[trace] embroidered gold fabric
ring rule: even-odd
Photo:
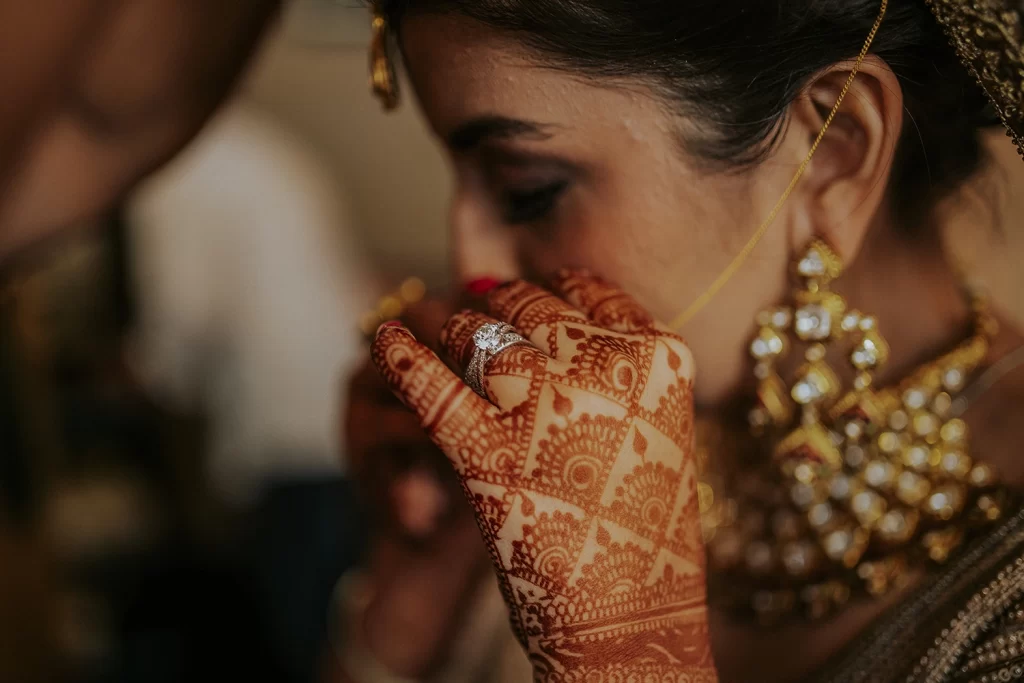
[[[1020,0],[926,0],[938,20],[945,30],[965,65],[975,76],[988,95],[1020,153],[1024,156],[1024,20],[1024,3]]]
[[[878,622],[814,679],[831,683],[1002,683],[1024,679],[1024,510],[970,548],[911,597]],[[985,90],[1019,152],[1024,156],[1024,3],[1020,0],[926,0],[965,64]]]
[[[935,575],[913,596],[876,623],[814,680],[832,683],[994,683],[1024,679],[1024,512],[1019,512],[991,534],[977,541],[944,571]]]

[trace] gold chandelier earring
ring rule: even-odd
[[[830,285],[843,273],[842,260],[826,242],[816,238],[796,260],[792,269],[796,287],[790,303],[761,312],[757,320],[759,329],[750,347],[758,389],[756,403],[749,416],[757,450],[766,452],[764,469],[750,468],[725,491],[713,492],[705,512],[705,529],[711,565],[725,574],[732,598],[767,621],[798,609],[813,617],[825,615],[860,591],[875,596],[889,591],[910,566],[919,561],[943,562],[961,542],[970,526],[998,520],[1004,507],[995,491],[996,478],[991,468],[971,459],[967,426],[954,411],[954,399],[984,362],[994,324],[983,299],[974,298],[976,333],[959,348],[921,367],[896,386],[877,388],[875,375],[887,363],[891,350],[874,317],[852,308]],[[780,373],[780,362],[799,348],[803,355],[794,379],[787,385]],[[845,386],[833,365],[839,348],[853,376],[852,386]]]

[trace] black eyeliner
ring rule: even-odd
[[[504,219],[506,223],[514,225],[526,224],[540,220],[544,218],[551,213],[560,198],[569,187],[569,180],[561,180],[527,190],[509,190],[504,193]]]

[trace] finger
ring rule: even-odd
[[[559,350],[565,344],[559,344],[558,331],[560,323],[588,322],[586,316],[555,295],[541,288],[521,280],[517,280],[497,288],[491,292],[488,298],[489,309],[493,317],[513,325],[536,346],[550,356],[559,358]]]
[[[437,479],[425,468],[420,467],[401,475],[392,483],[390,493],[394,517],[405,532],[415,537],[423,538],[429,536],[436,530],[450,503],[448,493]]]
[[[544,371],[551,358],[531,344],[521,344],[506,349],[487,361],[483,369],[483,387],[491,401],[502,409],[510,408],[526,399],[531,379]],[[486,315],[472,311],[465,311],[450,318],[443,329],[441,337],[442,345],[450,356],[464,372],[469,368],[472,357],[477,351],[476,334],[484,325],[501,323]]]
[[[345,427],[347,450],[351,459],[364,452],[384,448],[431,445],[416,419],[396,400],[395,405],[385,407],[363,402],[352,405],[348,412]]]
[[[634,298],[611,283],[583,271],[564,270],[553,280],[552,289],[569,304],[582,313],[598,326],[609,330],[626,334],[635,334],[651,330],[655,324],[654,318]]]
[[[478,448],[482,445],[469,443],[471,433],[479,434],[483,430],[489,433],[497,431],[497,409],[475,393],[432,352],[401,326],[388,326],[379,331],[372,348],[373,359],[385,381],[406,406],[415,413],[422,427],[438,447],[442,449],[460,472],[464,470],[473,448]]]
[[[371,356],[369,348],[367,349],[365,362],[349,381],[346,393],[343,394],[346,405],[353,406],[364,404],[375,410],[392,410],[401,409],[401,404],[383,380]],[[402,412],[408,417],[407,411]]]
[[[438,350],[431,345],[439,338],[440,331],[448,318],[460,309],[456,307],[449,302],[436,299],[427,299],[409,308],[402,316],[402,321],[414,336],[424,341],[434,350]]]
[[[484,314],[472,311],[464,311],[451,317],[442,329],[441,338],[442,345],[453,360],[462,368],[467,367],[473,355],[477,349],[475,338],[476,333],[485,325],[502,324],[497,320]],[[523,343],[522,348],[535,356],[544,355],[536,348]],[[511,347],[509,351],[519,347]]]
[[[357,468],[362,465],[357,461],[366,459],[368,453],[375,453],[395,447],[407,447],[417,445],[433,446],[421,428],[417,419],[404,407],[384,381],[367,353],[367,362],[352,379],[343,401],[343,415],[340,426],[341,442],[345,444],[344,455],[352,466]]]

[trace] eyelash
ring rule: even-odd
[[[504,219],[508,224],[515,225],[526,224],[541,220],[549,215],[570,184],[566,181],[560,181],[523,191],[506,191],[503,201],[504,205]]]

